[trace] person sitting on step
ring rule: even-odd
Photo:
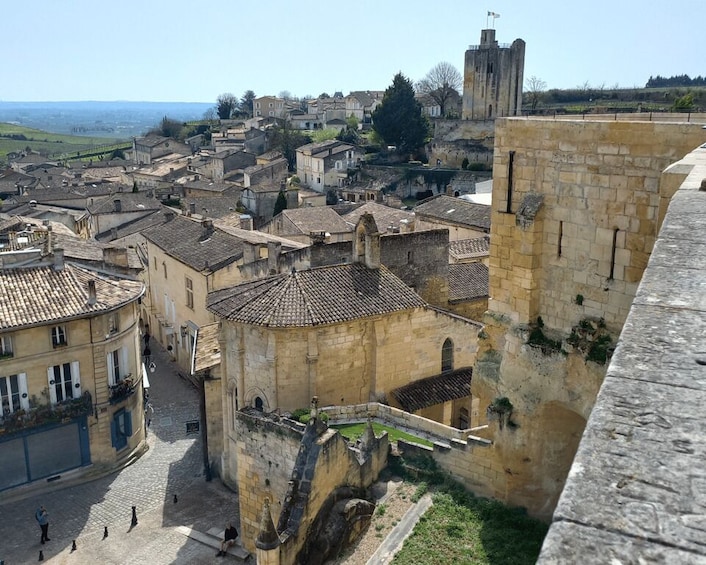
[[[224,533],[224,539],[221,543],[220,550],[215,556],[226,556],[228,548],[235,544],[238,533],[237,529],[228,521]]]

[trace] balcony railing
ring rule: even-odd
[[[32,407],[28,410],[21,409],[0,417],[0,434],[13,434],[28,429],[48,424],[66,422],[88,414],[93,410],[92,398],[90,392],[86,391],[81,397],[73,399],[54,405],[44,404]]]
[[[108,388],[110,389],[109,400],[110,404],[116,404],[123,401],[134,393],[136,389],[136,385],[132,379],[130,374],[127,377],[117,384]]]

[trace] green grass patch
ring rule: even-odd
[[[432,447],[432,442],[417,436],[409,434],[388,426],[373,422],[372,424],[375,435],[379,438],[386,430],[390,442],[395,442],[400,439],[430,447]],[[336,429],[342,434],[341,435],[350,441],[354,441],[361,437],[367,425],[366,423],[334,425],[329,426]]]
[[[477,498],[458,486],[445,484],[433,496],[433,505],[419,521],[410,537],[406,540],[402,549],[395,557],[392,563],[396,565],[445,564],[492,564],[523,565],[536,562],[548,527],[543,523],[528,517],[524,511],[505,507],[499,502],[487,499]]]

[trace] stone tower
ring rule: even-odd
[[[481,33],[481,41],[479,45],[471,45],[465,54],[462,120],[491,120],[497,117],[501,117],[521,115],[525,44],[522,39],[517,39],[510,45],[499,44],[495,39],[495,29],[483,29]]]

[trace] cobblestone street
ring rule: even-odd
[[[227,520],[239,524],[237,497],[216,478],[210,482],[205,482],[200,434],[186,433],[186,421],[199,420],[197,391],[175,373],[176,366],[155,342],[152,349],[157,369],[150,376],[150,401],[154,409],[148,435],[149,450],[133,464],[114,474],[72,486],[49,485],[26,492],[23,497],[11,491],[0,494],[0,558],[7,565],[37,562],[42,549],[45,562],[67,564],[99,563],[120,564],[199,564],[234,561],[232,557],[217,559],[212,548],[194,541],[175,531],[176,526],[185,525],[204,532],[213,527],[223,527]],[[49,542],[40,545],[40,532],[34,516],[35,510],[42,503],[49,513]],[[132,506],[136,506],[138,525],[131,529]],[[72,540],[76,540],[77,549],[71,552]],[[109,535],[104,539],[104,529],[107,525]]]

